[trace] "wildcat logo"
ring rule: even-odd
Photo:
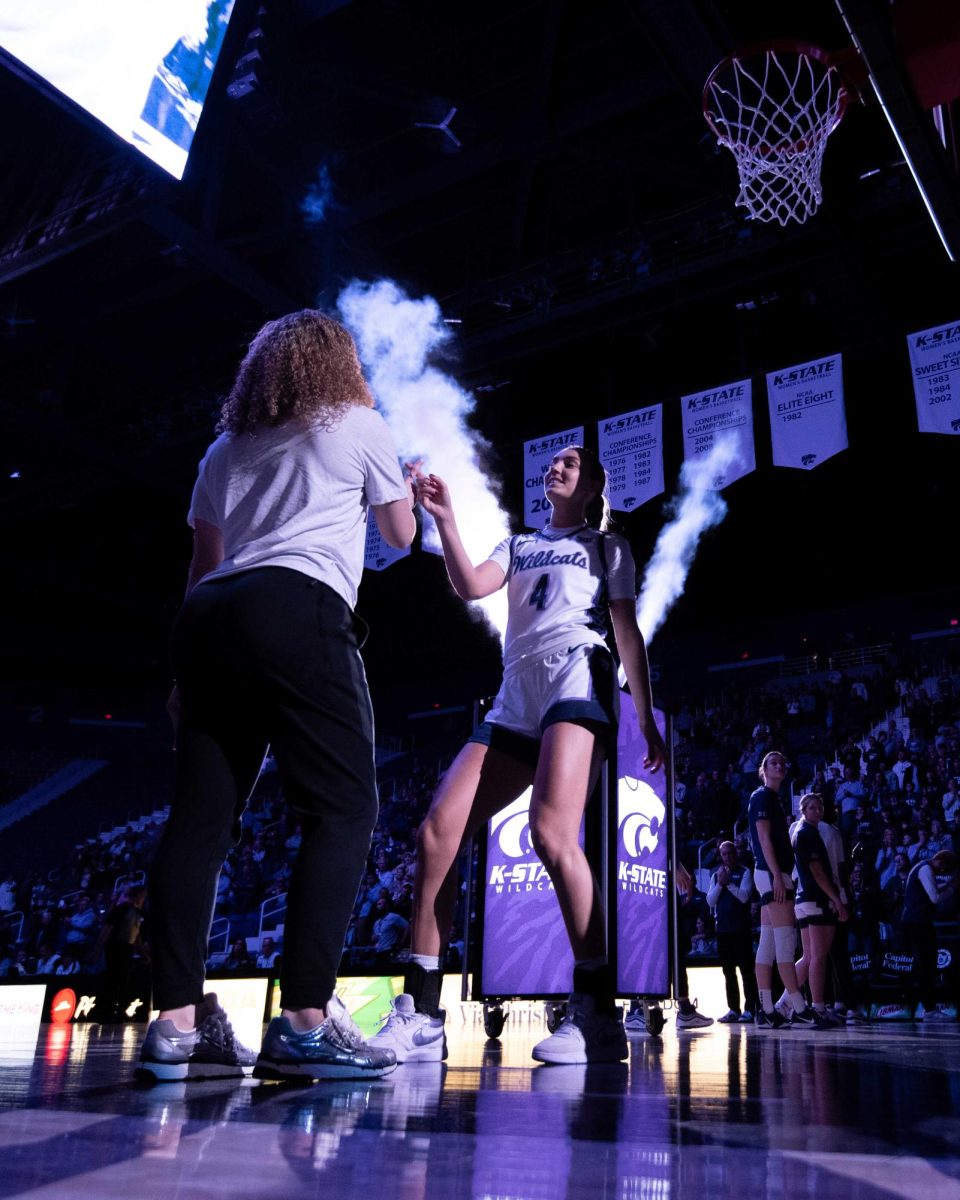
[[[636,497],[632,496],[623,498],[622,503],[624,510],[629,511],[636,503]]]
[[[535,891],[549,891],[554,888],[545,867],[535,855],[529,829],[529,806],[532,789],[528,790],[493,818],[490,828],[502,856],[508,859],[521,860],[511,863],[493,862],[490,867],[487,883],[498,893],[527,893]]]
[[[529,827],[529,805],[532,791],[528,790],[494,817],[491,822],[491,832],[496,835],[501,853],[510,858],[518,859],[533,856],[533,851]]]
[[[664,803],[647,783],[625,775],[619,780],[618,799],[620,832],[626,854],[632,858],[640,858],[643,853],[651,854],[656,851],[666,812]]]
[[[621,891],[662,898],[666,888],[666,871],[637,861],[644,855],[649,858],[658,848],[666,812],[664,804],[649,785],[630,776],[624,776],[619,780],[618,799],[619,824],[623,848],[619,856],[617,880]]]
[[[942,972],[948,970],[952,962],[952,955],[949,949],[941,947],[938,951],[937,970]]]
[[[960,419],[955,419],[951,421],[951,429],[955,432],[960,432]]]
[[[813,453],[806,453],[801,458],[802,465],[806,467],[811,465],[817,460],[817,454]]]

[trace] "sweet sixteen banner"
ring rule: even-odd
[[[911,334],[907,338],[914,385],[919,431],[952,435],[960,434],[960,321]]]

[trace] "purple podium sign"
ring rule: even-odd
[[[529,807],[532,789],[527,791],[493,818],[487,828],[481,987],[485,996],[533,996],[565,994],[570,990],[573,970],[573,958],[556,896],[547,872],[532,848],[529,825]],[[579,837],[583,845],[583,827]]]
[[[616,904],[617,967],[617,995],[665,996],[669,994],[669,920],[667,810],[667,780],[665,768],[653,774],[642,765],[646,746],[639,729],[635,707],[629,694],[621,694],[620,730],[618,738]],[[656,723],[667,744],[664,714],[655,710]]]

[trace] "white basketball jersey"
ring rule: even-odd
[[[505,571],[508,594],[508,619],[504,649],[505,666],[528,657],[541,658],[559,648],[587,644],[604,644],[610,628],[608,605],[611,599],[635,599],[635,566],[628,542],[620,535],[601,533],[585,525],[569,529],[546,529],[503,539],[489,558]]]

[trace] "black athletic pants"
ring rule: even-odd
[[[907,948],[914,957],[911,991],[914,1004],[918,999],[928,1012],[936,1007],[936,980],[938,961],[938,946],[936,933],[932,921],[924,923],[903,923],[903,930]]]
[[[759,1003],[755,971],[755,958],[751,932],[747,930],[739,932],[717,932],[717,947],[725,982],[727,1006],[730,1010],[741,1011],[740,994],[737,977],[738,968],[743,981],[744,1001],[743,1007],[756,1015]]]
[[[323,1007],[333,992],[347,924],[355,899],[377,815],[372,712],[352,611],[332,589],[296,571],[269,566],[198,585],[188,597],[174,625],[170,650],[183,708],[178,732],[175,797],[150,882],[155,1005],[162,1009],[181,1007],[201,1000],[207,943],[220,871],[227,852],[239,841],[240,819],[269,745],[280,773],[286,799],[302,826],[302,838],[288,891],[281,976],[282,1004],[290,1008]]]

